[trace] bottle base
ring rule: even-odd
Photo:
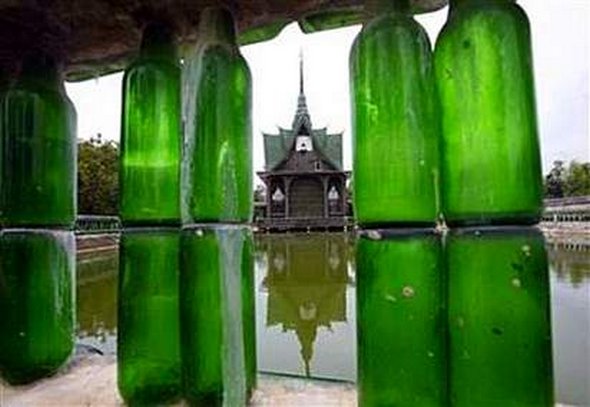
[[[124,228],[134,228],[157,227],[180,227],[181,223],[179,219],[159,219],[127,220],[121,219],[121,226]]]
[[[507,215],[503,216],[483,217],[447,218],[445,216],[445,224],[450,228],[480,226],[500,226],[517,225],[530,226],[539,223],[541,217],[536,215],[528,215],[524,216],[520,215]]]
[[[71,352],[66,355],[68,356],[49,362],[46,362],[41,365],[24,367],[20,368],[3,366],[0,365],[0,377],[9,384],[15,386],[27,385],[41,379],[52,376],[58,372],[62,366],[63,366],[68,362]]]
[[[357,220],[358,227],[362,229],[404,229],[408,228],[419,229],[433,228],[437,225],[436,221],[365,221]]]
[[[217,392],[205,392],[207,393],[202,393],[187,395],[186,399],[187,399],[189,405],[195,407],[210,407],[223,406],[223,393]]]
[[[181,391],[179,385],[166,385],[162,386],[158,385],[147,385],[146,388],[140,389],[135,389],[131,391],[120,389],[126,404],[130,406],[162,405],[169,405],[178,402],[181,398]]]

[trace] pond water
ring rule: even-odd
[[[262,372],[355,382],[357,377],[356,298],[356,285],[354,240],[349,234],[323,234],[260,235],[255,237],[255,269],[257,344],[258,369]],[[547,244],[550,272],[553,361],[555,396],[557,402],[570,405],[590,406],[590,287],[590,249],[572,250],[556,244]],[[83,254],[78,257],[77,288],[78,342],[111,354],[116,353],[116,302],[118,255],[116,251]]]

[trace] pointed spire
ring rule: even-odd
[[[304,95],[304,84],[303,65],[304,64],[303,57],[303,52],[301,48],[300,50],[300,55],[299,53],[300,63],[300,95]]]
[[[314,343],[317,337],[318,323],[315,318],[311,320],[300,320],[296,322],[296,335],[301,346],[300,353],[304,366],[305,373],[307,377],[311,377],[311,361],[313,357]],[[303,312],[301,306],[299,312]]]
[[[297,104],[297,108],[293,122],[293,131],[294,129],[297,133],[303,125],[308,134],[311,135],[311,131],[312,129],[310,116],[307,105],[306,101],[306,97],[304,91],[304,70],[303,72],[304,65],[303,52],[304,51],[300,50],[300,86],[298,100]]]

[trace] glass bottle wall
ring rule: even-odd
[[[252,216],[251,78],[249,69],[237,46],[233,16],[227,9],[207,8],[201,13],[196,48],[188,55],[183,80],[183,102],[185,147],[183,153],[181,206],[183,229],[181,249],[181,266],[180,309],[184,393],[185,399],[192,405],[244,405],[256,386],[256,358],[252,244],[248,224]]]
[[[0,376],[10,384],[25,384],[54,373],[66,362],[74,347],[75,301],[75,236],[68,230],[73,227],[76,215],[76,112],[65,92],[62,79],[61,59],[36,44],[26,43],[23,51],[11,61],[16,76],[11,75],[1,84],[0,97],[0,225],[3,229],[0,233],[0,361]],[[41,28],[39,34],[50,35]],[[46,22],[39,21],[40,27]]]
[[[256,315],[255,298],[254,253],[254,245],[253,238],[249,230],[245,230],[242,234],[246,234],[242,253],[241,270],[241,291],[242,313],[245,361],[246,379],[247,400],[250,399],[257,385],[257,362],[256,339]]]
[[[252,275],[251,236],[248,227],[214,225],[206,227],[197,227],[183,230],[181,248],[181,263],[180,312],[183,373],[185,398],[193,405],[213,406],[222,405],[245,405],[247,396],[255,382],[252,376],[252,355],[246,354],[252,350],[253,321],[244,319],[244,315],[251,315],[251,299],[243,298],[241,293],[250,289],[250,283],[243,276]]]
[[[440,236],[429,230],[400,230],[378,231],[363,231],[357,242],[357,321],[358,365],[358,401],[360,406],[383,406],[387,405],[420,406],[445,406],[447,390],[446,373],[445,318],[445,277]]]
[[[448,236],[446,251],[446,259],[449,275],[448,301],[449,305],[448,320],[450,336],[449,355],[450,392],[452,406],[554,406],[553,396],[549,288],[549,275],[543,234],[535,228],[497,228],[457,229]]]
[[[0,175],[0,222],[3,227],[33,227],[45,226],[71,228],[74,224],[76,215],[76,116],[75,109],[65,93],[60,68],[55,58],[42,51],[30,53],[23,61],[20,73],[15,81],[2,96],[0,103],[0,140],[1,144]]]
[[[124,228],[120,244],[117,354],[118,358],[118,388],[126,402],[132,404],[166,404],[182,398],[179,313],[180,177],[181,149],[181,75],[176,53],[175,36],[171,25],[160,21],[152,21],[145,26],[138,59],[126,70],[123,82],[122,136],[120,170],[120,215]]]
[[[181,397],[181,390],[178,288],[179,284],[179,249],[180,233],[178,229],[148,228],[123,230],[120,244],[117,347],[118,359],[118,386],[121,394],[128,404],[157,404],[168,403]]]
[[[121,138],[120,183],[120,217],[124,225],[137,225],[180,224],[180,202],[181,108],[180,69],[178,65],[173,33],[170,27],[161,23],[151,23],[145,27],[139,57],[126,71],[123,81],[123,109]]]
[[[373,6],[379,15],[363,26],[352,47],[350,57],[350,75],[353,133],[353,194],[355,213],[358,223],[365,226],[389,224],[404,225],[434,225],[437,217],[438,149],[439,130],[438,116],[435,110],[435,88],[430,43],[426,32],[413,18],[409,11],[409,3],[404,0],[378,1],[379,5]]]
[[[251,77],[249,69],[236,44],[234,22],[231,13],[225,10],[212,8],[203,11],[199,28],[199,40],[195,53],[188,60],[184,88],[185,96],[185,138],[186,148],[183,161],[182,200],[182,211],[183,223],[188,224],[196,222],[249,222],[252,216],[252,151],[251,128]]]
[[[0,234],[0,376],[9,383],[16,384],[28,383],[55,372],[67,359],[74,349],[74,335],[75,315],[74,311],[75,239],[73,232],[28,229],[30,230],[4,230]]]
[[[542,186],[540,157],[536,118],[529,22],[523,10],[512,0],[451,0],[449,18],[437,40],[435,54],[436,77],[442,117],[442,206],[446,222],[451,225],[502,224],[530,224],[539,221],[542,208]]]

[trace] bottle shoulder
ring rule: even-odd
[[[204,45],[197,51],[195,61],[200,70],[218,69],[218,67],[228,67],[233,71],[251,78],[251,73],[248,63],[239,50],[238,46],[228,46],[225,44],[220,44],[216,43],[214,44]]]
[[[353,44],[353,48],[357,48],[374,41],[381,41],[402,43],[406,42],[413,45],[427,45],[430,49],[430,42],[426,30],[410,15],[390,13],[375,18],[365,24],[355,39]]]
[[[460,35],[466,30],[477,30],[494,29],[498,31],[508,27],[516,27],[517,29],[529,31],[530,27],[530,23],[526,12],[516,3],[493,3],[489,4],[478,4],[470,6],[464,6],[451,11],[448,19],[438,36],[437,43],[445,38]]]
[[[30,84],[20,82],[22,83],[16,83],[4,92],[2,96],[3,103],[28,103],[33,102],[51,104],[57,106],[63,106],[64,109],[71,110],[75,110],[72,102],[63,88],[59,87],[55,89],[55,88],[48,87],[36,84]]]

